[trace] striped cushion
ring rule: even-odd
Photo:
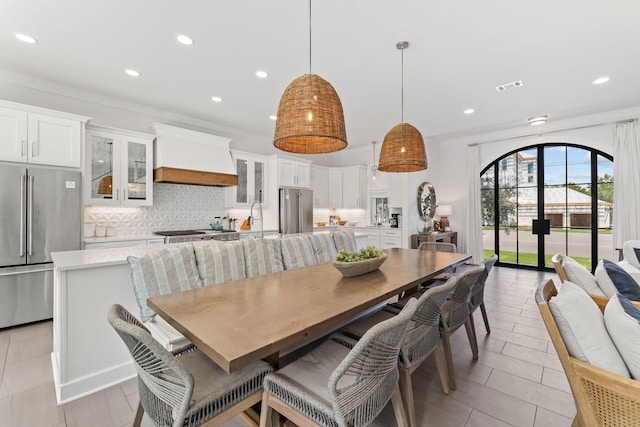
[[[242,243],[238,241],[223,242],[210,241],[201,243],[194,243],[194,248],[199,274],[205,286],[215,284],[236,280],[244,279],[246,277],[245,270],[245,261]]]
[[[309,235],[308,237],[312,246],[316,259],[318,263],[323,263],[332,262],[335,258],[337,252],[335,244],[331,234],[327,233],[319,233],[321,234]]]
[[[194,289],[202,286],[195,260],[193,245],[189,244],[173,245],[148,253],[140,258],[129,256],[127,260],[130,266],[135,295],[140,309],[141,320],[145,322],[152,318],[156,313],[147,306],[147,298],[168,294],[182,290]]]
[[[332,233],[335,244],[337,251],[344,250],[351,252],[357,252],[357,246],[355,236],[353,230],[339,230]]]
[[[283,271],[284,269],[280,247],[279,239],[250,239],[242,241],[245,259],[246,277],[254,277],[260,275]]]
[[[285,269],[288,270],[300,268],[317,264],[312,245],[307,236],[302,235],[283,238],[281,240],[281,245],[282,257]]]

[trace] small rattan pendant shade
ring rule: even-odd
[[[312,74],[304,74],[290,83],[283,93],[279,104],[273,145],[278,149],[289,152],[305,154],[314,154],[335,152],[345,148],[347,144],[343,110],[340,99],[332,85],[318,75]]]
[[[98,188],[98,194],[105,195],[112,195],[112,175],[107,175],[100,180]]]
[[[393,127],[385,136],[381,149],[378,167],[378,170],[386,172],[413,172],[427,169],[427,163],[426,152],[423,138],[420,132],[413,125],[406,123],[402,123]]]

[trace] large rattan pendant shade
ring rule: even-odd
[[[423,138],[420,132],[413,126],[404,122],[404,51],[410,44],[406,41],[401,41],[396,44],[396,48],[401,50],[402,80],[401,98],[402,122],[391,129],[385,136],[381,149],[378,170],[386,172],[410,172],[419,171],[427,169],[427,160],[425,147]]]
[[[347,142],[342,105],[340,99],[332,85],[321,77],[314,74],[304,74],[291,82],[282,95],[279,104],[273,145],[278,149],[289,152],[305,154],[315,154],[339,151],[347,146]]]
[[[423,170],[427,168],[427,163],[426,152],[423,138],[420,132],[413,125],[406,123],[402,123],[393,127],[385,136],[381,149],[378,170],[386,172],[411,172]]]

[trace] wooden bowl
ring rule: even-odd
[[[334,267],[340,271],[344,277],[352,277],[368,273],[377,269],[386,261],[388,255],[384,252],[381,257],[373,258],[360,261],[350,262],[346,262],[334,261],[333,263]]]
[[[316,222],[315,225],[318,226],[326,226],[327,223],[325,222]]]
[[[339,220],[338,223],[339,225],[343,226],[347,224],[349,222],[345,220]]]

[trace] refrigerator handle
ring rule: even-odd
[[[302,201],[303,197],[301,192],[298,192],[298,232],[301,233],[303,228],[303,206]]]
[[[289,210],[290,208],[288,204],[287,197],[287,192],[282,190],[281,191],[281,198],[284,199],[282,203],[283,203],[283,212],[284,210],[282,233],[285,234],[290,232],[289,227],[290,227],[289,220]]]
[[[25,254],[25,250],[24,225],[25,215],[26,205],[25,207],[26,200],[26,196],[25,192],[26,188],[25,184],[26,178],[26,174],[21,174],[20,179],[20,196],[21,194],[20,206],[20,257],[23,257]]]
[[[33,220],[34,186],[34,176],[30,175],[28,179],[28,193],[29,197],[28,212],[28,218],[27,231],[28,235],[27,250],[28,256],[33,255]]]

